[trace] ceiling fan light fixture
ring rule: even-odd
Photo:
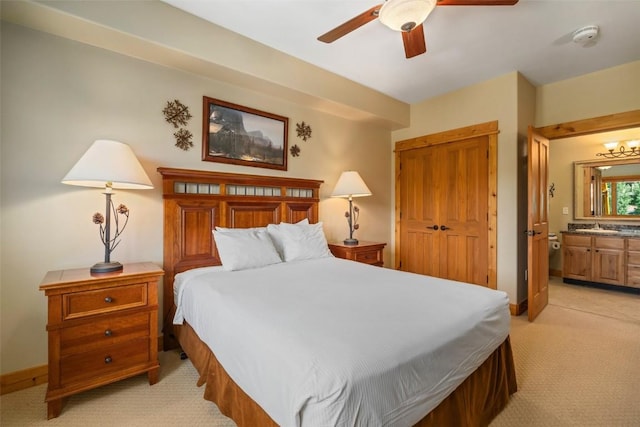
[[[380,9],[378,18],[383,24],[393,30],[406,32],[410,31],[417,26],[423,23],[436,6],[437,0],[387,0]]]

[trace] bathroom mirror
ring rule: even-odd
[[[631,220],[640,221],[640,157],[623,159],[580,161],[574,163],[574,213],[575,219],[592,219],[596,217],[613,220]]]

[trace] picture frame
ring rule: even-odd
[[[203,127],[202,160],[207,161],[266,168],[280,170],[287,170],[288,144],[288,118],[274,114],[216,99],[203,96]]]

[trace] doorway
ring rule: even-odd
[[[603,137],[603,135],[614,135],[613,131],[620,131],[637,128],[640,133],[640,109],[628,112],[547,126],[535,129],[542,135],[552,141],[551,146],[552,157],[550,171],[554,171],[553,157],[554,147],[559,147],[565,140],[591,137]],[[574,191],[572,179],[556,179],[551,175],[549,180],[550,194],[550,232],[558,232],[567,228],[567,223],[574,221]],[[561,254],[559,250],[551,255],[549,270],[551,276],[561,276]],[[595,153],[576,150],[575,147],[564,147],[571,152],[572,162],[589,158],[596,158]],[[523,313],[527,309],[519,304],[517,314]],[[599,145],[602,149],[598,151],[604,151],[604,147]]]

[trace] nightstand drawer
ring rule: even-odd
[[[386,245],[385,243],[361,241],[356,245],[348,245],[341,243],[329,243],[328,246],[332,254],[336,257],[376,266],[383,266],[384,262],[383,257],[383,250]]]
[[[120,310],[147,305],[147,283],[142,283],[125,286],[95,290],[67,294],[63,295],[63,318],[65,320]]]
[[[112,373],[117,373],[131,367],[149,362],[150,361],[149,338],[138,338],[105,348],[87,352],[73,354],[60,359],[60,366],[62,385],[65,386],[83,380],[94,379]]]
[[[381,250],[368,250],[366,251],[359,251],[354,253],[354,260],[358,262],[369,264],[374,264],[382,262],[381,255]]]
[[[136,338],[143,338],[149,336],[149,322],[151,321],[149,312],[145,312],[126,316],[111,316],[99,321],[94,321],[76,326],[61,329],[60,347],[61,357],[73,353],[93,350],[101,348],[105,348],[118,343]]]

